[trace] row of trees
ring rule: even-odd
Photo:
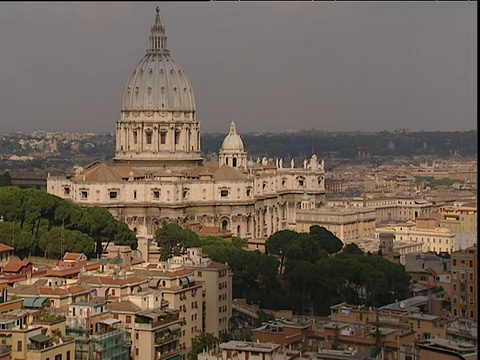
[[[135,235],[124,222],[115,220],[108,210],[98,207],[83,207],[40,190],[30,188],[26,189],[10,186],[0,187],[0,214],[2,218],[0,225],[0,242],[15,247],[15,252],[21,259],[30,255],[58,258],[62,256],[64,252],[82,252],[89,256],[102,253],[102,242],[114,242],[119,245],[128,245],[135,249],[137,245],[137,240]]]
[[[199,247],[215,261],[229,264],[233,273],[233,298],[245,298],[251,303],[260,304],[262,308],[275,310],[284,309],[292,309],[298,314],[328,315],[331,305],[345,301],[351,304],[365,304],[371,306],[380,306],[407,297],[410,278],[402,266],[391,262],[375,254],[366,254],[354,244],[343,246],[342,241],[324,227],[312,226],[308,234],[287,230],[282,230],[270,236],[266,243],[266,254],[245,250],[245,241],[236,237],[232,242],[223,239],[212,237],[201,239],[192,231],[173,224],[164,224],[156,233],[156,239],[162,250],[162,260],[183,253],[187,247]]]

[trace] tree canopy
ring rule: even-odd
[[[200,246],[200,240],[197,234],[190,229],[183,229],[180,225],[173,223],[168,223],[164,222],[161,227],[156,230],[155,239],[160,249],[160,260],[165,261],[173,256],[177,256],[183,254],[188,247],[196,247]]]
[[[5,221],[0,223],[0,242],[15,248],[15,254],[22,258],[32,255],[59,258],[66,252],[84,252],[88,257],[96,252],[100,254],[103,250],[101,246],[102,242],[114,242],[119,245],[128,245],[134,250],[137,246],[137,240],[135,235],[124,222],[116,220],[107,209],[96,207],[83,207],[40,190],[30,188],[24,189],[12,186],[0,187],[0,213]]]

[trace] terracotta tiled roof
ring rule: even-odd
[[[98,181],[102,182],[107,181],[123,181],[123,179],[128,178],[131,172],[133,172],[133,176],[137,178],[145,175],[137,169],[126,166],[111,166],[104,163],[101,163],[97,165],[92,167],[76,178],[76,180],[93,182]]]
[[[224,180],[228,181],[237,180],[244,180],[247,178],[246,175],[241,172],[240,171],[229,166],[224,164],[214,173],[213,178],[216,180]]]
[[[131,312],[136,312],[141,310],[142,309],[130,301],[128,300],[122,300],[124,301],[116,302],[112,302],[108,304],[107,308],[110,310],[114,311]]]
[[[79,260],[82,256],[84,254],[80,253],[71,253],[67,252],[64,257],[63,260]]]
[[[174,276],[172,277],[179,276],[188,275],[193,273],[193,270],[189,269],[187,269],[183,268],[175,271],[167,271],[167,274],[170,276]]]
[[[187,175],[189,177],[199,177],[202,173],[204,174],[208,174],[212,175],[212,174],[219,169],[218,164],[214,165],[206,166],[198,166],[192,169]]]
[[[9,251],[14,250],[14,248],[9,246],[2,243],[0,243],[0,254],[1,252],[5,252]]]
[[[19,286],[14,289],[11,290],[11,293],[21,296],[28,295],[39,295],[39,291],[37,286],[23,285],[24,286]]]
[[[61,295],[72,294],[81,293],[89,290],[89,288],[79,285],[75,285],[67,288],[58,288],[54,289],[50,287],[42,287],[38,288],[38,290],[39,294],[44,295]]]
[[[102,284],[111,285],[122,285],[134,283],[141,282],[145,281],[146,279],[140,277],[134,276],[125,279],[121,278],[118,278],[114,279],[111,277],[98,277],[100,280]]]
[[[31,262],[27,260],[22,260],[24,261],[11,261],[5,266],[4,271],[5,272],[17,272],[21,270],[21,269],[29,264],[31,264]]]
[[[218,262],[212,261],[211,261],[209,265],[207,267],[209,268],[224,269],[228,268],[228,266],[224,264]]]

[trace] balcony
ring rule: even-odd
[[[157,351],[155,355],[155,360],[164,360],[171,359],[175,357],[180,357],[180,349],[172,349],[172,350],[165,352],[159,352]]]
[[[166,344],[174,342],[178,340],[179,338],[178,333],[174,334],[170,333],[166,333],[165,335],[161,336],[155,336],[155,347],[158,347],[166,345]]]

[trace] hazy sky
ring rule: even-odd
[[[404,129],[417,130],[469,130],[477,128],[477,2],[248,2],[236,1],[194,3],[168,2],[0,3],[0,132],[43,130],[53,131],[114,132],[125,84],[131,71],[146,53],[150,29],[155,17],[155,6],[160,5],[161,18],[166,30],[171,55],[186,71],[195,92],[198,118],[202,123],[202,131],[227,133],[231,121],[235,119],[239,133],[255,131],[282,131],[295,128],[333,131],[356,130],[374,131]]]

